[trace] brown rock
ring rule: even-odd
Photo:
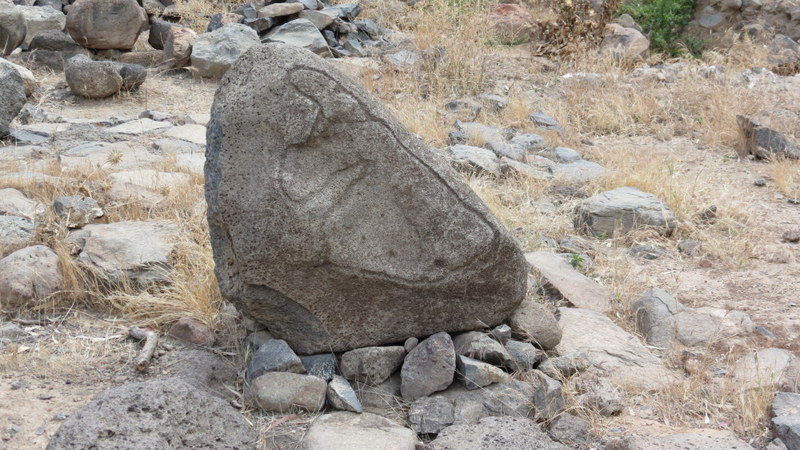
[[[487,6],[487,10],[491,24],[491,28],[495,36],[501,43],[512,45],[524,42],[538,35],[538,26],[534,20],[530,12],[523,6],[515,4],[492,4]]]
[[[198,345],[207,346],[213,345],[215,338],[213,331],[208,328],[205,324],[196,319],[188,317],[183,317],[173,324],[170,328],[167,334],[183,341]]]
[[[192,29],[175,26],[171,26],[164,44],[163,56],[164,58],[164,63],[173,68],[188,67],[191,63],[192,45],[197,35]]]
[[[628,61],[636,61],[646,57],[649,49],[650,43],[648,39],[639,31],[633,28],[626,28],[618,24],[606,24],[604,38],[601,44],[601,50],[611,55],[616,59]]]

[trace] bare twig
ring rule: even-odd
[[[128,332],[128,335],[138,340],[144,340],[145,342],[141,351],[135,361],[136,369],[141,372],[146,372],[148,368],[158,343],[158,334],[153,330],[136,327],[131,327]]]

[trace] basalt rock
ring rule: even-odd
[[[223,79],[216,95],[209,126],[206,169],[208,214],[217,275],[223,295],[302,354],[336,351],[394,342],[444,331],[454,332],[496,325],[512,313],[525,294],[527,265],[518,246],[490,211],[445,161],[408,130],[368,93],[315,54],[283,44],[275,43],[251,47]]]

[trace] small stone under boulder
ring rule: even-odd
[[[216,94],[209,125],[205,185],[211,238],[221,294],[303,355],[403,341],[409,337],[495,326],[506,318],[522,300],[526,290],[527,265],[516,242],[457,173],[443,159],[399,123],[382,104],[323,59],[304,50],[277,43],[251,47],[223,79]]]
[[[223,400],[197,388],[178,378],[161,378],[114,387],[105,391],[67,419],[53,436],[46,448],[50,450],[100,448],[153,448],[234,449],[256,448],[257,435],[240,413]]]
[[[433,335],[421,342],[409,352],[404,361],[401,372],[401,392],[404,399],[409,402],[447,388],[453,381],[456,363],[456,357],[452,340],[447,333],[442,332]]]

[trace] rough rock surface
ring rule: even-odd
[[[632,436],[624,439],[613,441],[606,446],[605,450],[674,450],[697,449],[722,450],[751,450],[753,447],[729,431],[711,430],[707,432],[700,432],[676,434],[657,437],[653,436]]]
[[[458,354],[456,361],[457,372],[461,381],[468,390],[478,389],[505,380],[508,376],[502,369],[487,363]]]
[[[113,62],[107,61],[93,61],[87,56],[81,54],[71,57],[64,65],[64,71],[66,79],[71,91],[77,95],[88,98],[102,98],[111,96],[119,92],[123,85],[123,80],[116,67]]]
[[[0,43],[3,43],[0,47],[0,56],[4,56],[9,54],[20,45],[24,41],[27,31],[27,27],[24,16],[21,11],[15,9],[13,5],[0,4]]]
[[[612,237],[615,232],[626,233],[634,229],[647,228],[653,229],[662,234],[669,234],[676,228],[676,217],[667,205],[654,195],[632,187],[622,187],[609,191],[603,192],[582,201],[577,208],[575,222],[576,228],[585,228],[597,237]]]
[[[608,373],[611,380],[644,389],[657,388],[670,381],[671,377],[669,372],[657,357],[649,352],[636,338],[619,327],[603,314],[593,311],[570,308],[559,308],[560,315],[559,324],[562,330],[562,340],[556,348],[559,354],[566,354],[578,352],[584,352],[591,363],[596,367]],[[586,330],[593,330],[589,334]]]
[[[562,444],[554,442],[540,429],[539,425],[527,418],[504,417],[490,417],[482,419],[477,425],[454,425],[443,429],[436,438],[430,443],[428,448],[432,450],[482,450],[490,448],[499,449],[523,449],[534,448],[540,450],[558,450],[567,449]]]
[[[31,308],[38,301],[45,299],[60,288],[62,281],[58,255],[49,248],[43,245],[37,245],[18,250],[0,260],[0,307],[5,309],[18,308]]]
[[[305,368],[300,359],[292,350],[285,341],[277,339],[271,339],[262,344],[254,354],[248,366],[247,373],[247,377],[248,381],[256,378],[266,372],[277,371],[281,372],[304,373]]]
[[[406,355],[404,347],[398,346],[389,346],[385,347],[366,347],[357,349],[344,353],[341,358],[341,364],[340,368],[342,373],[347,379],[360,382],[374,385],[379,384],[386,380],[391,374],[400,369]]]
[[[78,43],[87,48],[94,49],[113,49],[128,50],[132,49],[140,32],[147,27],[147,15],[135,0],[77,0],[71,5],[66,22],[66,28],[71,37]]]
[[[535,388],[529,383],[513,379],[509,379],[505,381],[492,384],[480,389],[468,390],[460,383],[455,383],[446,390],[432,396],[445,398],[453,403],[454,424],[475,424],[483,418],[493,416],[534,417],[535,413],[535,407],[532,400],[535,394]]]
[[[526,259],[532,267],[532,272],[540,276],[545,290],[559,295],[576,307],[602,312],[608,311],[613,294],[610,290],[577,271],[559,255],[551,252],[532,252],[524,254]]]
[[[95,219],[103,216],[104,214],[97,201],[89,197],[85,197],[80,195],[64,196],[55,199],[53,205],[53,209],[63,221],[68,228],[79,228],[94,221]]]
[[[343,377],[335,374],[328,384],[326,398],[328,405],[337,410],[350,411],[358,413],[363,412],[363,408],[351,384]]]
[[[44,212],[44,208],[42,204],[37,201],[27,198],[21,191],[11,188],[0,189],[0,215],[11,215],[23,217],[30,219],[35,218],[39,213]]]
[[[29,44],[36,35],[41,31],[50,30],[62,31],[65,27],[66,21],[66,16],[60,11],[55,10],[51,7],[29,6],[20,5],[14,8],[23,14],[27,28],[26,36],[24,40],[24,44]]]
[[[747,116],[737,115],[738,133],[737,151],[740,157],[744,158],[748,155],[753,155],[758,158],[786,157],[796,159],[800,159],[800,149],[792,142],[788,140],[784,134],[766,127],[751,117]]]
[[[206,185],[209,221],[218,278],[223,295],[302,354],[345,350],[432,334],[492,326],[506,318],[522,300],[525,291],[527,266],[517,245],[462,179],[364,90],[320,58],[308,52],[281,44],[268,44],[250,49],[222,82],[216,94],[208,135]]]
[[[447,388],[453,381],[456,362],[456,357],[452,340],[446,332],[441,332],[431,336],[418,344],[405,358],[401,371],[401,392],[404,399],[409,402]]]
[[[788,449],[795,449],[800,448],[800,394],[784,392],[778,392],[772,404],[772,423],[776,433],[777,437],[781,439]]]
[[[524,341],[532,342],[544,350],[549,350],[555,347],[561,341],[561,331],[553,314],[547,306],[527,299],[526,298],[509,318],[508,321],[513,331],[515,336]]]
[[[48,444],[47,449],[128,448],[183,448],[206,449],[233,449],[254,448],[256,444],[256,435],[239,412],[234,409],[225,401],[198,389],[178,378],[163,378],[114,387],[100,394],[64,422]]]
[[[372,449],[385,448],[390,443],[392,449],[403,450],[413,450],[417,441],[416,434],[411,430],[395,423],[388,419],[371,413],[358,414],[350,412],[337,412],[319,416],[312,424],[305,435],[299,449],[308,450],[326,449],[333,450]]]
[[[776,348],[766,348],[741,357],[736,363],[733,377],[745,388],[762,388],[766,386],[777,386],[779,390],[793,392],[800,392],[800,359],[788,350]]]
[[[238,395],[230,390],[235,387],[238,379],[238,365],[222,357],[203,350],[181,350],[169,352],[157,360],[162,364],[168,374],[182,379],[196,388],[205,390],[218,397],[226,399],[232,398]]]
[[[640,31],[633,28],[627,28],[617,24],[606,24],[604,39],[601,44],[601,50],[607,52],[616,59],[631,62],[646,58],[650,45],[649,40]]]
[[[33,237],[35,227],[34,222],[26,218],[14,216],[0,216],[0,252],[5,247],[18,247],[23,246],[29,242]]]
[[[322,409],[326,401],[327,383],[323,379],[314,376],[285,372],[265,372],[247,386],[246,395],[250,401],[263,410],[285,413],[290,412],[295,408],[311,412],[316,412]]]
[[[325,39],[314,23],[306,19],[297,19],[277,27],[269,32],[265,38],[270,41],[281,42],[300,48],[306,49],[318,55],[325,57],[333,56]]]
[[[196,68],[200,77],[215,78],[220,78],[227,72],[240,56],[252,46],[260,43],[257,32],[244,24],[232,23],[211,32],[202,34],[195,39],[192,45],[191,58],[191,66]]]
[[[434,434],[438,433],[444,428],[453,424],[454,420],[453,407],[453,403],[449,400],[443,397],[423,397],[410,404],[408,415],[408,423],[415,432],[423,434]]]
[[[26,101],[25,90],[23,79],[17,71],[7,65],[3,64],[0,67],[0,98],[4,99],[0,105],[0,138],[8,134],[10,122],[15,118],[22,108]]]
[[[125,221],[108,224],[92,224],[70,234],[68,239],[78,245],[81,249],[78,260],[92,268],[97,270],[99,274],[113,283],[129,281],[145,284],[150,282],[165,281],[170,269],[170,257],[177,239],[178,229],[172,222],[149,222]]]

